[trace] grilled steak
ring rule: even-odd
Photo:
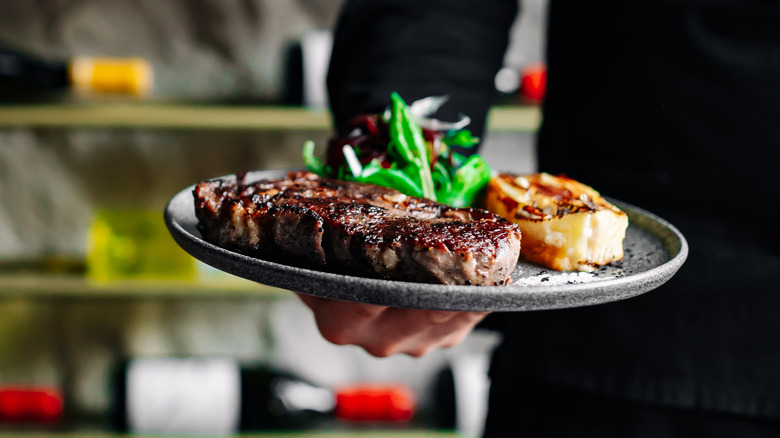
[[[410,197],[385,187],[323,178],[304,172],[291,172],[285,179],[265,180],[247,184],[241,175],[237,181],[213,180],[199,183],[194,190],[196,214],[203,237],[213,244],[248,255],[331,271],[371,277],[431,283],[485,285],[502,285],[511,282],[510,275],[518,260],[520,248],[520,232],[514,224],[484,210],[451,207],[422,198]]]

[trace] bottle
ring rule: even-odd
[[[434,380],[433,393],[433,424],[440,430],[453,430],[457,433],[464,436],[482,436],[487,413],[490,382],[488,372],[490,361],[490,354],[486,352],[476,352],[454,356],[437,374]]]
[[[152,434],[168,433],[179,434],[219,435],[266,430],[305,429],[335,421],[398,423],[411,419],[416,404],[413,392],[405,385],[360,384],[334,390],[316,385],[291,373],[265,366],[247,366],[229,358],[140,358],[127,361],[116,369],[115,384],[113,392],[115,424],[119,430],[133,433]]]
[[[79,92],[85,91],[117,94],[142,95],[150,91],[153,81],[152,68],[146,60],[139,58],[116,58],[76,57],[66,60],[49,60],[24,53],[6,46],[0,43],[0,100],[13,100],[74,91]]]
[[[63,417],[63,397],[58,389],[40,386],[9,386],[0,388],[0,423],[11,424],[22,424],[49,425],[57,423]]]
[[[86,276],[88,280],[97,284],[126,280],[189,281],[194,281],[197,277],[197,267],[194,258],[181,249],[171,237],[158,212],[154,210],[122,208],[123,209],[96,209],[87,233]]]
[[[521,74],[519,93],[522,99],[526,102],[532,104],[540,104],[544,99],[546,93],[547,79],[547,69],[545,64],[541,63],[537,63],[526,67]]]

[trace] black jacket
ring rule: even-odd
[[[659,0],[639,2],[611,0],[551,0],[548,46],[548,89],[538,141],[539,169],[554,173],[563,172],[595,187],[606,195],[643,207],[669,220],[685,234],[691,247],[688,261],[674,278],[658,290],[627,301],[586,308],[489,316],[502,329],[506,339],[495,358],[492,371],[493,383],[505,384],[525,378],[542,379],[624,398],[682,407],[780,418],[780,245],[777,206],[780,195],[780,8],[777,1],[741,0]],[[330,95],[337,125],[357,113],[382,110],[392,89],[411,100],[430,95],[451,94],[454,111],[469,114],[480,128],[493,96],[493,78],[502,61],[509,28],[518,9],[514,0],[348,0],[336,36],[329,78]]]

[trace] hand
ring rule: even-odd
[[[421,357],[433,349],[455,346],[467,336],[476,324],[482,320],[489,312],[472,312],[438,311],[396,308],[329,299],[302,294],[298,294],[301,300],[313,311],[316,322],[323,337],[334,344],[341,345],[353,344],[361,347],[373,356],[384,357],[400,353],[416,357]]]

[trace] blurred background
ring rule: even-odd
[[[332,30],[342,3],[338,0],[6,0],[0,3],[0,435],[22,430],[80,432],[170,432],[220,434],[276,428],[374,432],[479,435],[485,407],[488,355],[500,340],[493,332],[477,330],[459,346],[417,359],[404,356],[376,359],[356,347],[331,345],[321,338],[307,309],[289,292],[244,282],[194,261],[174,244],[161,221],[165,204],[175,193],[200,180],[244,170],[301,167],[301,145],[310,139],[323,146],[332,133],[324,84]],[[481,152],[496,170],[534,170],[533,136],[539,121],[546,0],[523,0],[504,67],[495,80],[500,98],[490,117]],[[268,376],[286,376],[324,394],[341,394],[358,384],[380,385],[400,416],[373,421],[340,421],[333,405],[279,408],[274,415],[296,419],[287,423],[246,424],[248,407],[219,401],[230,384],[243,394],[270,392]],[[71,83],[67,78],[96,57],[113,59],[113,72],[101,83]],[[309,403],[319,397],[311,391],[304,398]],[[198,422],[175,409],[197,414]],[[305,422],[296,412],[307,411]]]

